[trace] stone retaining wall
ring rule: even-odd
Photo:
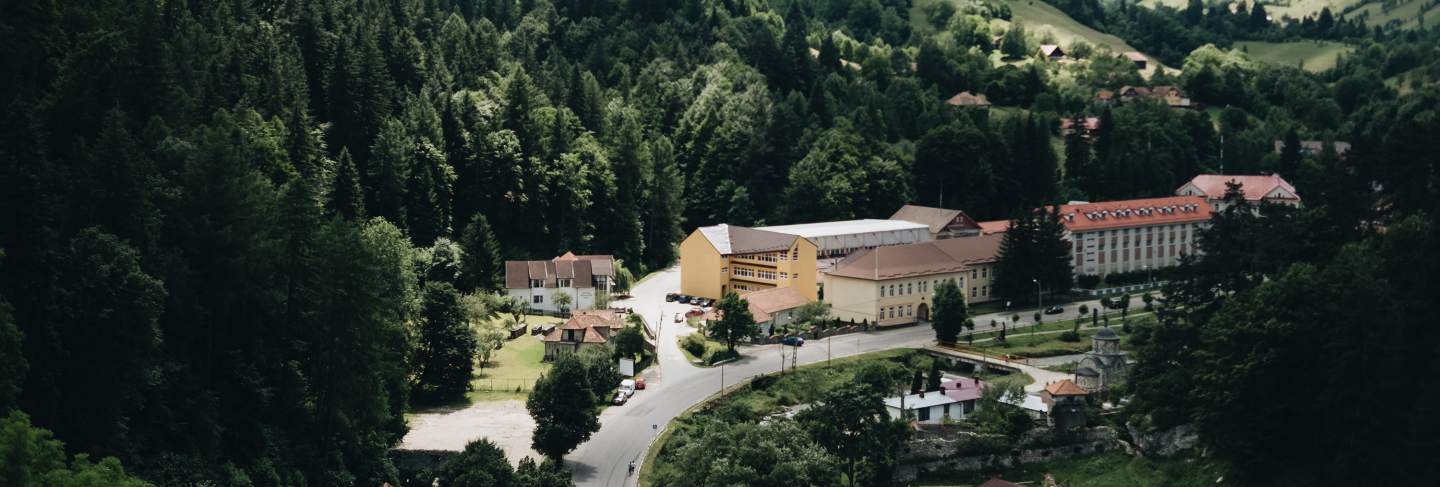
[[[899,457],[902,464],[896,468],[895,480],[902,483],[915,481],[920,474],[935,471],[974,471],[1007,468],[1022,464],[1042,462],[1122,448],[1116,432],[1108,428],[1096,428],[1063,436],[1056,436],[1046,431],[1033,432],[1017,442],[1015,449],[1005,452],[960,456],[955,454],[962,441],[981,439],[987,436],[967,432],[943,431],[919,432],[909,441]]]

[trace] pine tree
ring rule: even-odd
[[[783,65],[787,68],[787,73],[778,81],[783,88],[789,90],[801,90],[807,88],[813,82],[815,60],[810,56],[808,43],[806,39],[808,31],[808,20],[799,2],[792,2],[790,7],[785,16],[785,30],[782,36],[780,49],[785,60]]]
[[[415,366],[414,394],[419,399],[429,401],[441,401],[455,398],[469,390],[477,344],[476,336],[465,322],[458,292],[447,282],[429,282],[425,288],[422,317],[418,331],[414,362]]]
[[[338,159],[335,176],[327,198],[326,207],[331,213],[339,216],[344,219],[354,221],[363,219],[365,215],[363,195],[357,171],[348,149],[342,148]]]
[[[370,170],[365,199],[369,211],[375,216],[382,217],[395,224],[402,226],[407,223],[404,212],[406,189],[415,148],[403,125],[400,121],[391,118],[386,120],[371,150],[372,158],[369,165]]]
[[[460,244],[462,249],[460,287],[466,293],[498,290],[503,274],[503,263],[500,252],[499,244],[486,216],[476,213],[462,233]]]
[[[833,72],[841,69],[841,60],[839,50],[832,36],[828,34],[822,35],[822,43],[818,55],[818,63],[822,68]]]

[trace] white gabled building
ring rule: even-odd
[[[1198,175],[1175,191],[1176,196],[1201,196],[1219,213],[1225,209],[1224,197],[1228,183],[1239,184],[1246,200],[1251,204],[1257,206],[1262,203],[1269,203],[1296,206],[1301,205],[1301,199],[1294,186],[1277,174],[1268,175]]]
[[[550,260],[526,261],[505,261],[505,282],[507,295],[528,304],[531,310],[548,313],[555,313],[589,309],[594,307],[598,297],[609,293],[613,286],[615,277],[613,256],[608,255],[576,255],[568,253]],[[563,294],[570,296],[570,304],[564,310],[558,305],[556,297]]]

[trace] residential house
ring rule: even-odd
[[[614,258],[609,255],[578,255],[569,252],[550,260],[522,261],[505,261],[505,281],[507,294],[528,304],[531,310],[548,313],[560,313],[593,308],[598,299],[604,299],[609,293],[615,281]],[[569,295],[570,304],[562,307],[555,297],[560,295]]]
[[[1088,392],[1068,379],[1048,384],[1040,393],[1040,398],[1048,407],[1050,424],[1057,430],[1066,430],[1084,428],[1086,424],[1085,410],[1087,405]]]
[[[576,353],[587,348],[603,346],[621,329],[625,326],[623,314],[610,310],[582,310],[575,313],[563,324],[554,328],[543,337],[545,360],[552,360],[563,354]]]
[[[991,287],[1001,235],[971,237],[938,240],[916,244],[883,247],[857,252],[845,258],[824,273],[825,294],[824,301],[832,305],[832,315],[842,321],[890,326],[929,321],[935,288],[944,280],[954,280],[970,304],[995,300]]]
[[[1060,119],[1060,132],[1062,136],[1067,136],[1078,131],[1083,138],[1090,139],[1099,128],[1101,120],[1097,117],[1086,117],[1084,118],[1064,118]]]
[[[817,258],[836,258],[843,257],[857,250],[893,245],[899,245],[929,241],[931,237],[928,226],[922,223],[890,219],[862,219],[854,220],[769,226],[754,228],[756,230],[791,235],[809,240],[816,246]]]
[[[1120,102],[1129,102],[1139,99],[1155,99],[1164,102],[1168,107],[1175,108],[1200,109],[1201,105],[1187,97],[1177,86],[1163,85],[1153,87],[1131,86],[1126,85],[1114,92],[1104,89],[1097,91],[1096,100],[1103,103]]]
[[[697,228],[680,244],[681,294],[717,299],[730,292],[742,293],[778,287],[793,287],[810,301],[817,298],[816,246],[814,242],[796,235],[724,224]]]
[[[906,221],[926,225],[930,236],[929,240],[935,240],[959,237],[977,236],[982,232],[978,223],[961,210],[956,210],[906,204],[890,216],[890,220]]]
[[[1323,152],[1326,144],[1326,141],[1316,140],[1300,140],[1300,154],[1307,156],[1311,156],[1319,154]],[[1330,143],[1333,150],[1336,154],[1343,157],[1350,151],[1352,145],[1348,142],[1339,141],[1335,141]],[[1284,140],[1273,140],[1273,147],[1276,154],[1281,153],[1285,146]]]
[[[1302,203],[1295,187],[1277,174],[1268,175],[1199,175],[1175,190],[1175,195],[1203,197],[1217,212],[1225,210],[1224,196],[1228,183],[1240,184],[1245,199],[1250,203],[1257,206],[1262,203],[1283,204],[1297,207]]]
[[[968,91],[963,91],[946,100],[946,104],[950,106],[965,107],[976,107],[984,109],[988,109],[991,105],[987,98],[984,94],[975,94]]]
[[[941,390],[888,398],[884,400],[888,415],[894,419],[908,419],[921,424],[941,424],[947,421],[960,421],[979,409],[979,402],[985,383],[977,379],[969,378],[963,378],[942,382]]]
[[[1118,56],[1133,63],[1137,70],[1145,70],[1147,66],[1148,60],[1142,53],[1135,51],[1126,51]]]
[[[1051,61],[1058,61],[1064,58],[1065,54],[1063,50],[1059,45],[1051,44],[1042,44],[1039,49],[1039,52],[1044,59]]]
[[[752,291],[739,296],[747,301],[750,313],[759,327],[762,335],[774,335],[776,329],[793,323],[795,319],[795,310],[811,302],[794,287],[777,287],[756,291]]]

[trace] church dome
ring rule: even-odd
[[[1118,341],[1119,339],[1118,335],[1112,329],[1108,327],[1104,327],[1095,334],[1094,337],[1097,340]]]

